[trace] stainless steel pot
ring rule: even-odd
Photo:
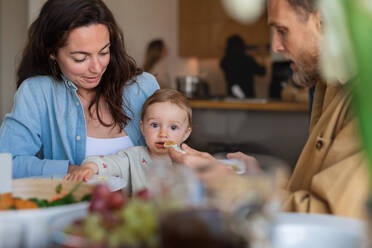
[[[193,76],[184,76],[180,77],[177,77],[176,80],[177,86],[177,90],[183,93],[186,97],[191,98],[208,98],[209,96],[209,87],[207,82],[199,77]]]

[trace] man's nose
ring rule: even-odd
[[[272,41],[272,51],[276,53],[280,53],[284,52],[284,47],[281,40],[278,36],[276,32],[273,32]]]

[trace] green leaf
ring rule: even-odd
[[[59,194],[61,193],[62,188],[62,184],[58,184],[56,187],[56,193]]]

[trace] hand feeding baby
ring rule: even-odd
[[[181,149],[179,145],[176,145],[178,144],[174,142],[169,140],[170,141],[166,141],[164,144],[164,147],[167,148],[174,148],[175,150],[184,154],[186,154],[186,152]]]

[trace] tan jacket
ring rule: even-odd
[[[326,213],[351,217],[363,218],[367,195],[369,190],[368,183],[367,165],[358,139],[357,125],[356,120],[350,112],[350,96],[341,85],[327,85],[318,82],[315,93],[310,126],[310,135],[298,161],[284,193],[285,196],[284,211],[306,212],[313,213]]]

